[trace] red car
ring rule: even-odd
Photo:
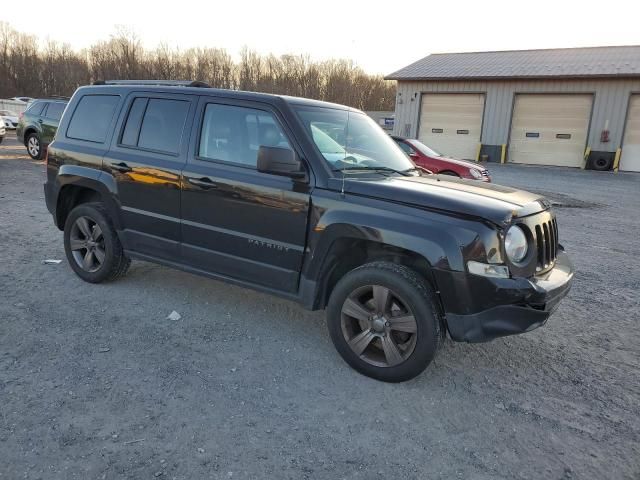
[[[395,136],[391,136],[400,147],[413,161],[418,166],[426,169],[434,173],[454,176],[462,178],[491,182],[489,171],[480,164],[476,162],[445,157],[429,147],[417,140]]]

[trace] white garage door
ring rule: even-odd
[[[459,158],[476,159],[478,145],[480,141],[484,106],[484,94],[422,94],[422,101],[418,139],[424,143],[445,155]]]
[[[591,95],[575,94],[538,94],[534,95],[518,94],[515,101],[509,147],[509,161],[519,163],[581,167],[583,163],[593,99]]]
[[[631,95],[622,148],[622,154],[619,167],[619,170],[640,172],[640,95]]]

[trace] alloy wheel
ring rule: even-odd
[[[91,272],[95,272],[100,269],[105,260],[106,253],[103,233],[98,223],[86,216],[81,216],[76,219],[72,226],[70,234],[70,247],[73,257],[76,262],[84,271]]]
[[[341,328],[345,340],[353,352],[366,362],[372,365],[382,367],[392,367],[398,365],[410,357],[416,347],[417,333],[417,323],[414,315],[404,300],[390,289],[379,285],[367,285],[354,290],[346,299],[341,309]]]
[[[31,136],[28,140],[27,148],[29,153],[32,157],[38,157],[40,150],[40,144],[38,138],[34,136]]]

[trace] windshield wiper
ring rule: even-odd
[[[342,172],[349,171],[366,171],[383,172],[387,172],[396,173],[403,176],[412,176],[409,172],[415,171],[416,167],[405,170],[399,170],[384,166],[352,166],[338,169],[334,169],[334,171]]]

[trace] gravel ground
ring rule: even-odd
[[[359,375],[345,365],[331,346],[322,312],[307,312],[292,302],[146,263],[135,262],[127,277],[115,283],[94,286],[81,282],[66,264],[42,265],[42,259],[64,259],[62,236],[47,213],[42,192],[43,166],[28,159],[13,139],[0,144],[0,479],[170,478],[336,478],[613,479],[640,479],[640,344],[638,287],[640,283],[640,175],[493,165],[494,181],[546,193],[558,206],[561,240],[578,268],[573,289],[546,326],[528,334],[477,345],[447,343],[433,365],[417,379],[401,384],[384,384]],[[179,321],[166,319],[174,309],[183,317]]]

